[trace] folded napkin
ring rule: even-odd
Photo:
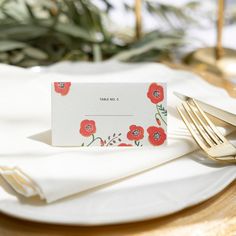
[[[56,68],[67,67],[73,75],[63,75],[64,72],[56,73],[49,68],[44,72],[38,73],[29,70],[6,65],[0,65],[0,131],[1,148],[0,153],[0,175],[20,194],[27,197],[38,195],[49,203],[76,193],[131,176],[175,159],[198,149],[178,115],[175,108],[179,101],[173,94],[174,90],[197,98],[215,106],[236,114],[236,100],[230,98],[224,90],[211,85],[191,73],[172,70],[158,63],[136,64],[124,64],[116,62],[105,62],[100,64],[78,63],[73,64],[67,63],[56,65]],[[55,147],[51,146],[50,115],[51,110],[50,97],[50,81],[56,81],[127,82],[149,82],[156,81],[168,83],[168,146],[156,148],[104,148],[100,147],[88,148],[75,147],[71,148]],[[225,133],[231,132],[232,127],[220,129]]]

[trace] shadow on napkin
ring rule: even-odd
[[[51,130],[47,130],[42,132],[41,132],[28,137],[28,138],[36,141],[46,143],[44,144],[52,145],[51,140],[52,134]]]

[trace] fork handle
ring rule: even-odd
[[[231,162],[235,162],[236,164],[236,156],[226,156],[222,157],[217,157],[216,159],[220,161]]]

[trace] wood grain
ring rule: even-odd
[[[144,236],[158,235],[173,236],[220,236],[236,236],[236,180],[230,185],[224,191],[205,202],[172,215],[152,220],[128,224],[110,226],[88,227],[61,226],[28,222],[16,219],[0,214],[0,235],[3,236],[72,236],[76,235],[81,236],[113,236],[121,235]]]

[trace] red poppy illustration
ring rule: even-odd
[[[147,92],[147,96],[151,101],[152,103],[156,104],[162,101],[163,101],[164,97],[164,91],[162,86],[157,84],[158,83],[152,83],[149,87],[148,94]]]
[[[152,145],[157,146],[163,144],[166,139],[166,134],[163,128],[159,127],[152,126],[148,128],[147,131],[149,135],[148,140],[149,138],[149,141]]]
[[[131,144],[121,143],[117,146],[125,146],[123,147],[134,146]]]
[[[127,137],[130,141],[131,140],[137,141],[143,139],[144,135],[144,129],[140,126],[132,125],[128,128],[131,130],[127,133]]]
[[[54,88],[57,93],[59,93],[63,96],[67,95],[69,91],[71,84],[71,82],[54,82]]]
[[[92,135],[96,132],[96,128],[95,121],[91,120],[83,120],[80,125],[80,132],[83,136],[87,137]]]

